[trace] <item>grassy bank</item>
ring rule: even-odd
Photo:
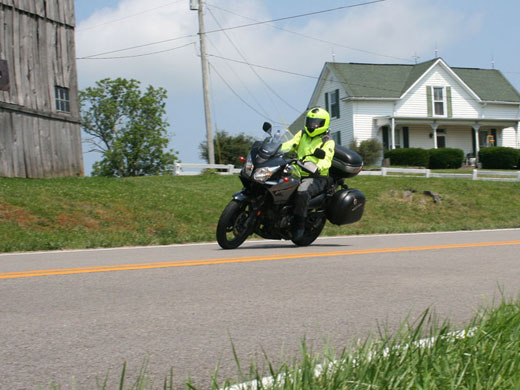
[[[220,214],[234,192],[240,190],[241,186],[237,176],[204,175],[191,177],[146,177],[119,179],[97,178],[80,178],[29,180],[0,178],[0,252],[73,248],[84,248],[179,243],[215,240],[215,229]],[[323,234],[330,235],[452,230],[520,227],[520,183],[474,181],[459,179],[437,179],[360,176],[349,181],[349,185],[360,189],[368,198],[363,220],[355,224],[339,227],[327,224]],[[424,190],[439,194],[442,203],[434,203],[431,197],[423,194]]]

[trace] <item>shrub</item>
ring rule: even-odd
[[[447,148],[442,148],[438,149],[431,149],[429,152],[429,169],[456,169],[461,167],[464,160],[464,154],[463,150],[459,149]]]
[[[360,154],[362,158],[365,165],[371,165],[377,162],[380,157],[383,146],[381,142],[376,138],[372,138],[363,141],[358,145],[355,139],[349,144],[349,148],[355,151]]]
[[[507,147],[487,147],[489,148],[484,148],[479,151],[479,162],[481,162],[483,168],[488,169],[513,169],[518,166],[519,160],[519,153],[516,149]]]
[[[394,165],[403,166],[420,166],[424,167],[428,166],[429,160],[429,154],[428,150],[423,149],[419,148],[404,148],[402,149],[397,149],[385,151],[384,158],[390,158],[390,164],[396,166]]]

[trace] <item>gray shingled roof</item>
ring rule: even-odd
[[[352,63],[327,63],[343,84],[348,94],[353,97],[398,98],[434,64],[437,59],[413,65],[397,64],[374,64]],[[451,68],[482,100],[489,101],[520,102],[520,95],[507,79],[498,70],[492,69],[462,68]]]
[[[438,59],[434,59],[414,65],[402,64],[377,64],[355,63],[326,63],[333,71],[343,85],[349,96],[371,98],[390,98],[397,99],[417,81]],[[474,92],[484,101],[509,102],[520,102],[520,94],[499,70],[491,69],[465,68],[450,67],[464,82]],[[293,132],[302,128],[304,123],[305,113],[302,113],[289,128]]]

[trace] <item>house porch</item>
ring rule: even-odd
[[[476,157],[480,148],[498,146],[507,146],[520,148],[520,127],[518,121],[510,120],[501,120],[438,118],[411,118],[389,117],[381,117],[373,119],[377,137],[382,141],[385,150],[400,148],[421,148],[425,149],[450,148],[457,148],[463,150],[465,155],[469,157]]]

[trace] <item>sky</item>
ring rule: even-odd
[[[210,64],[210,96],[213,131],[224,130],[232,134],[244,133],[263,138],[262,123],[270,120],[276,129],[288,126],[306,109],[324,63],[328,61],[345,62],[414,64],[440,56],[451,66],[476,68],[499,69],[516,89],[520,91],[520,2],[516,0],[324,0],[311,2],[307,0],[204,0],[208,60]],[[197,12],[190,9],[188,0],[75,0],[76,22],[76,49],[80,90],[104,78],[132,78],[140,81],[143,88],[150,85],[168,90],[166,105],[170,145],[183,163],[201,163],[199,144],[206,138]],[[85,174],[90,175],[92,164],[102,157],[97,153],[89,152],[89,145],[83,143]],[[226,28],[283,18],[275,22],[218,31]]]

